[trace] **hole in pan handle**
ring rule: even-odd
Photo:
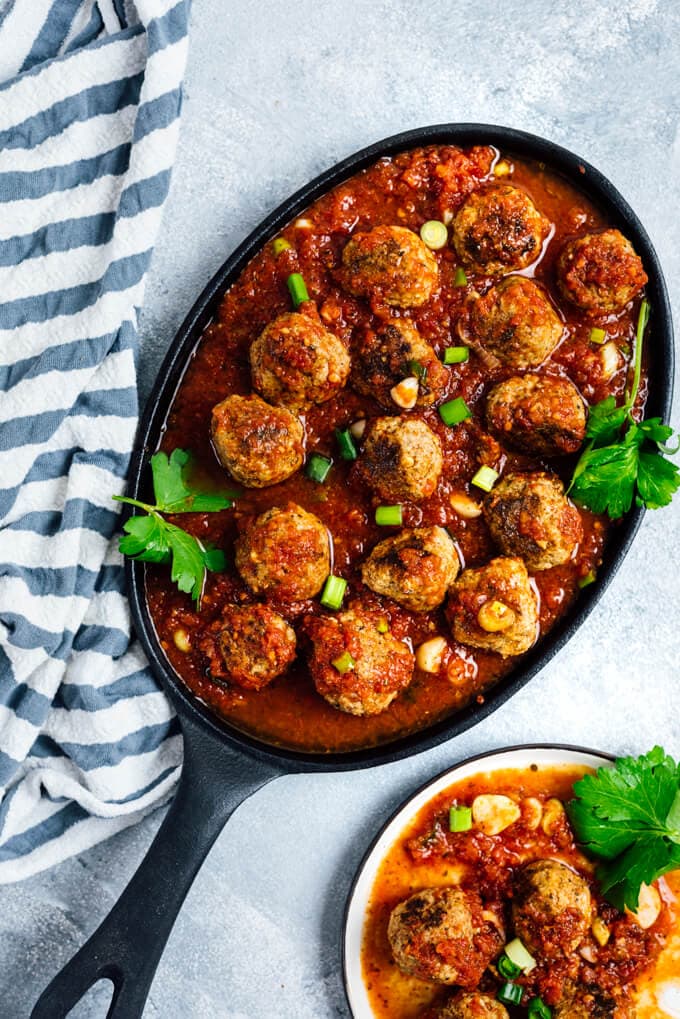
[[[102,978],[109,978],[115,987],[107,1019],[140,1019],[158,963],[180,908],[204,859],[230,815],[247,798],[268,782],[286,772],[285,765],[257,758],[226,746],[185,716],[182,721],[185,757],[180,783],[170,808],[147,854],[114,907],[87,942],[55,977],[40,997],[31,1014],[31,1019],[63,1019],[92,985]]]

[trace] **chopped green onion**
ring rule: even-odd
[[[590,585],[595,582],[596,578],[596,573],[593,569],[584,576],[579,579],[578,583],[578,587],[582,589]]]
[[[349,671],[353,670],[355,666],[355,660],[349,652],[345,651],[337,658],[332,661],[333,667],[342,675],[346,674]]]
[[[449,827],[451,832],[464,832],[472,829],[472,811],[470,807],[458,806],[453,805],[450,809],[449,814]]]
[[[376,627],[377,631],[382,634],[385,634],[389,632],[389,625],[387,619],[382,618],[377,622]]]
[[[312,453],[307,462],[305,472],[308,478],[318,483],[324,483],[332,467],[332,460],[329,458],[317,453]]]
[[[462,397],[458,397],[443,404],[439,408],[439,413],[444,424],[451,426],[462,422],[472,416],[472,412]]]
[[[331,574],[326,580],[320,599],[322,605],[327,608],[335,610],[339,609],[343,600],[347,585],[347,581]]]
[[[590,341],[594,343],[600,344],[604,343],[607,337],[606,331],[602,328],[596,327],[592,327],[590,333]]]
[[[392,506],[380,506],[376,508],[375,515],[375,523],[381,526],[400,526],[402,523],[402,505],[394,505]]]
[[[497,967],[500,974],[505,980],[511,981],[521,974],[521,969],[508,958],[504,953],[498,960]]]
[[[520,1005],[523,994],[523,988],[517,984],[510,982],[506,982],[500,988],[497,995],[497,999],[505,1005]]]
[[[420,381],[418,382],[424,382],[427,376],[427,367],[417,360],[410,360],[408,363],[408,371]]]
[[[284,251],[289,249],[292,247],[290,243],[282,237],[277,237],[272,243],[272,249],[274,256],[278,256],[280,254]]]
[[[523,973],[531,972],[536,966],[536,961],[526,948],[519,938],[515,938],[505,946],[505,953],[513,964],[519,967]]]
[[[528,1004],[528,1015],[529,1019],[552,1019],[552,1009],[544,1003],[540,997],[535,997],[530,1000]]]
[[[476,473],[471,480],[471,484],[487,492],[491,491],[499,476],[498,472],[483,464]]]
[[[467,285],[467,277],[465,271],[461,266],[456,271],[454,279],[454,287],[463,287]]]
[[[357,459],[357,450],[351,433],[349,429],[335,429],[335,436],[338,443],[341,458],[347,461],[353,461]]]
[[[465,346],[454,346],[445,349],[443,362],[447,365],[467,362],[469,358],[469,348]]]
[[[421,227],[420,232],[420,236],[427,247],[433,250],[438,250],[442,248],[446,245],[448,238],[448,231],[446,226],[443,222],[435,220],[431,220],[424,223]]]
[[[287,279],[287,284],[295,309],[299,308],[300,304],[309,300],[309,296],[306,285],[302,276],[298,273],[291,273]]]

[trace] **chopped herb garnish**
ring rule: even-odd
[[[129,518],[122,527],[125,532],[119,543],[121,553],[141,561],[153,563],[172,563],[171,577],[181,591],[190,595],[199,607],[207,571],[220,572],[225,568],[225,558],[222,550],[204,545],[200,540],[179,527],[165,520],[163,514],[171,514],[216,512],[233,506],[234,492],[220,494],[204,492],[187,477],[191,464],[190,453],[176,448],[169,457],[163,452],[157,452],[151,459],[151,464],[155,503],[151,504],[123,496],[113,496],[114,500],[135,506],[145,512]]]
[[[599,860],[596,874],[603,894],[616,908],[637,910],[641,885],[650,884],[664,874],[680,866],[680,766],[658,746],[644,756],[619,758],[613,767],[600,767],[594,775],[587,775],[574,784],[575,799],[566,806],[578,840],[587,852]]]
[[[453,805],[450,809],[449,814],[449,827],[451,832],[456,833],[468,831],[472,829],[472,811],[470,807]]]
[[[300,273],[291,273],[287,279],[287,285],[295,310],[303,303],[309,300],[309,296],[305,282]]]
[[[408,363],[408,370],[420,383],[424,383],[427,377],[427,367],[417,360],[410,360]]]
[[[339,609],[343,600],[347,586],[347,580],[330,574],[325,583],[320,600],[322,605],[327,608],[334,610]]]
[[[589,441],[575,468],[569,491],[574,501],[596,513],[607,513],[611,519],[617,519],[629,510],[634,500],[638,506],[655,509],[668,505],[680,485],[679,467],[665,458],[677,452],[677,448],[669,448],[666,444],[673,435],[673,430],[662,423],[660,418],[652,418],[636,423],[631,415],[640,385],[644,333],[649,316],[649,303],[643,299],[638,319],[633,382],[625,403],[618,408],[613,395],[590,408],[586,434]]]

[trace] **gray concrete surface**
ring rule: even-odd
[[[168,342],[205,281],[249,230],[287,194],[339,158],[380,137],[417,125],[447,121],[478,121],[512,125],[550,137],[585,156],[612,178],[646,223],[665,265],[677,317],[680,303],[680,99],[677,86],[680,7],[658,0],[619,3],[464,0],[300,0],[296,2],[195,0],[183,127],[172,189],[152,267],[142,319],[141,388],[146,393]],[[677,508],[648,515],[633,550],[602,603],[573,643],[503,710],[456,741],[397,765],[352,774],[285,778],[268,786],[239,809],[216,844],[190,894],[165,952],[144,1014],[149,1019],[326,1019],[347,1015],[340,977],[339,935],[344,899],[355,867],[379,823],[412,788],[466,754],[522,741],[570,741],[617,751],[642,751],[658,741],[680,756],[680,685],[678,681],[679,524]],[[40,990],[105,915],[141,858],[160,820],[158,813],[141,825],[37,878],[0,890],[0,1017],[25,1019]],[[72,1014],[88,1019],[106,1014],[100,989]]]

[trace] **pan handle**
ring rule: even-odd
[[[184,736],[184,764],[177,792],[166,816],[147,854],[114,907],[88,941],[55,977],[40,997],[31,1014],[31,1019],[63,1019],[92,985],[103,977],[113,981],[114,993],[106,1019],[140,1019],[157,966],[180,908],[204,859],[227,820],[236,807],[265,784],[286,772],[286,767],[271,760],[265,761],[230,748],[186,717],[181,720]]]

